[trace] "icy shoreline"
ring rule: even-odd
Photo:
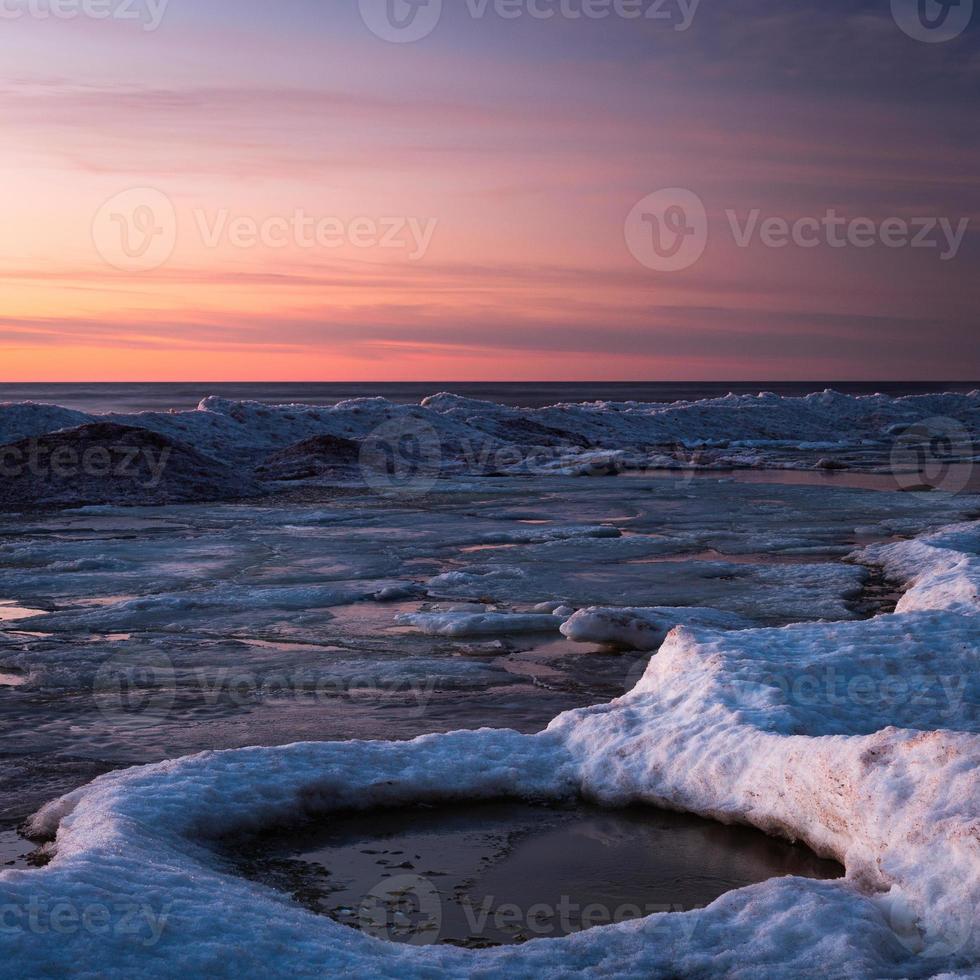
[[[323,407],[235,402],[216,397],[204,398],[196,411],[96,415],[35,403],[0,404],[0,464],[6,477],[33,477],[17,497],[65,504],[137,502],[155,490],[161,502],[228,498],[237,491],[223,471],[210,498],[205,487],[172,479],[172,485],[124,488],[124,480],[100,481],[84,465],[84,450],[105,427],[127,427],[166,445],[175,458],[198,453],[221,468],[230,464],[240,473],[239,496],[253,495],[283,482],[357,479],[375,491],[422,493],[443,477],[547,475],[599,475],[645,469],[689,470],[778,468],[835,471],[842,469],[893,473],[918,468],[939,452],[943,467],[956,460],[970,462],[978,454],[971,434],[980,431],[980,391],[897,397],[882,395],[852,396],[826,391],[805,396],[735,395],[694,402],[561,404],[541,409],[523,409],[442,393],[426,398],[418,405],[397,404],[382,398],[363,398]],[[52,444],[75,458],[71,483],[50,490]]]
[[[355,976],[561,976],[583,968],[602,975],[677,975],[875,977],[973,976],[980,960],[980,810],[978,688],[980,524],[963,524],[911,541],[868,548],[859,557],[907,584],[896,613],[864,621],[723,632],[683,625],[672,631],[633,692],[614,702],[562,714],[539,736],[496,730],[425,736],[410,742],[306,743],[280,748],[211,752],[106,776],[44,808],[33,820],[35,831],[57,835],[57,856],[45,870],[0,874],[0,902],[8,928],[21,912],[22,925],[0,935],[10,970],[25,975],[47,971],[100,976],[173,976],[173,969],[216,976],[345,973]],[[611,806],[645,802],[750,825],[805,841],[818,853],[840,859],[849,874],[839,883],[786,878],[730,893],[703,911],[669,914],[513,948],[479,952],[389,945],[305,912],[274,893],[222,872],[205,839],[333,809],[500,797],[565,798],[576,795]],[[59,902],[76,910],[105,905],[111,913],[100,935],[53,928]],[[31,908],[40,926],[27,929]]]

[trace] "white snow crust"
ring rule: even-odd
[[[710,608],[686,607],[612,608],[591,607],[576,612],[561,625],[562,634],[573,641],[618,646],[645,651],[658,649],[671,630],[679,625],[702,626],[718,629],[741,629],[752,625],[742,617]]]

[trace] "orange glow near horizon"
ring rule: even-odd
[[[915,208],[933,214],[969,214],[980,226],[980,203],[959,196],[977,167],[977,151],[949,135],[970,130],[958,116],[920,118],[921,140],[907,145],[907,105],[884,106],[871,95],[842,103],[819,92],[760,89],[741,58],[722,60],[693,33],[682,36],[637,23],[628,30],[655,32],[622,63],[607,56],[614,23],[559,36],[531,24],[502,39],[464,22],[419,45],[385,45],[369,35],[352,11],[337,13],[329,31],[303,3],[289,20],[247,3],[234,9],[264,28],[234,33],[234,17],[174,6],[157,32],[141,35],[116,22],[5,22],[10,51],[0,83],[4,212],[0,235],[0,381],[773,380],[970,377],[980,375],[974,311],[980,306],[980,281],[969,274],[971,254],[945,264],[925,251],[739,248],[729,232],[728,211],[803,217],[831,208],[884,220],[915,187]],[[624,218],[651,191],[673,185],[696,189],[708,208],[710,237],[703,259],[682,273],[656,273],[636,262],[624,242]],[[115,203],[136,189],[165,205],[147,226],[151,250],[173,236],[161,261],[119,268]],[[893,61],[891,42],[871,33],[881,63]],[[310,239],[304,220],[325,224],[331,234]],[[774,17],[758,29],[777,33],[786,26]],[[962,251],[977,251],[972,232]]]

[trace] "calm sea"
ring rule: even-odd
[[[293,403],[327,405],[346,399],[381,396],[400,403],[417,403],[424,397],[444,391],[514,406],[537,407],[563,402],[618,401],[668,402],[718,397],[728,393],[747,394],[769,391],[782,395],[802,395],[831,388],[844,393],[858,395],[880,392],[893,396],[948,391],[964,392],[980,388],[980,382],[826,382],[518,382],[514,383],[430,382],[391,383],[180,383],[0,384],[0,402],[30,401],[53,404],[89,412],[131,412],[149,410],[189,410],[195,408],[203,397],[214,395],[237,400],[251,400],[272,404]]]

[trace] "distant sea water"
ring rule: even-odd
[[[343,400],[380,396],[399,403],[417,403],[425,397],[445,391],[463,396],[519,407],[536,408],[562,402],[625,401],[652,402],[690,401],[734,394],[756,394],[765,390],[784,396],[800,396],[830,388],[849,395],[866,395],[878,392],[892,396],[946,392],[966,392],[980,388],[980,382],[752,382],[443,382],[325,383],[63,383],[0,383],[0,402],[30,401],[57,405],[91,413],[184,410],[192,410],[208,395],[273,404],[331,405]]]

